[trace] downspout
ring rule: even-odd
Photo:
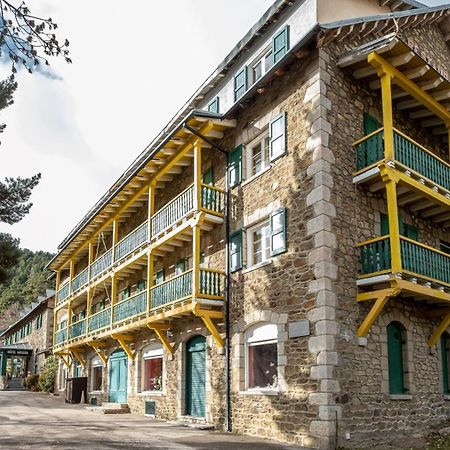
[[[226,398],[226,408],[225,412],[226,432],[232,432],[231,407],[231,391],[230,387],[231,383],[230,370],[231,366],[230,361],[230,312],[229,308],[230,292],[229,251],[230,221],[230,199],[231,197],[229,187],[228,171],[226,171],[225,180],[225,243],[226,241],[225,262],[226,266],[225,273],[225,300],[224,304],[225,324],[225,332],[226,336],[225,343],[225,354],[226,390],[225,394]],[[227,168],[228,166],[228,157],[229,153],[222,147],[200,133],[185,122],[182,127],[201,139],[226,156]]]

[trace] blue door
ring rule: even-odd
[[[188,415],[198,417],[205,417],[205,407],[206,403],[205,392],[206,391],[205,387],[206,373],[205,369],[206,353],[206,341],[205,337],[199,335],[192,338],[186,343],[186,390],[185,388],[186,398],[185,413]]]
[[[127,365],[128,361],[126,353],[122,350],[117,350],[110,356],[109,373],[109,396],[108,401],[112,403],[127,403],[127,372],[128,374]]]

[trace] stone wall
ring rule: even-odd
[[[412,433],[427,434],[430,426],[450,417],[448,399],[443,395],[439,348],[429,350],[426,342],[439,322],[426,316],[427,307],[413,299],[396,299],[389,302],[371,329],[366,339],[357,339],[356,330],[368,312],[370,305],[356,304],[356,280],[359,268],[359,259],[355,244],[380,235],[380,212],[386,212],[385,198],[353,185],[354,157],[351,143],[363,136],[363,113],[367,112],[382,119],[379,93],[371,91],[361,82],[356,81],[351,74],[337,67],[338,58],[347,50],[360,44],[360,40],[332,43],[320,50],[320,58],[323,62],[330,112],[328,121],[331,125],[329,145],[334,157],[331,174],[334,186],[330,198],[336,209],[336,216],[331,225],[337,242],[334,255],[337,266],[337,276],[334,282],[336,319],[339,325],[335,340],[337,355],[336,377],[339,382],[331,402],[336,399],[341,415],[338,426],[339,445],[350,447],[382,446],[395,439]],[[407,328],[407,361],[409,396],[402,396],[401,400],[389,395],[386,325],[395,319]],[[437,27],[431,26],[426,30],[413,28],[404,33],[405,40],[416,45],[416,49],[435,67],[448,71],[449,52]],[[448,148],[406,115],[394,110],[394,125],[448,161]],[[449,232],[426,221],[406,209],[402,209],[404,222],[416,225],[420,232],[420,241],[439,249],[439,239],[450,240]],[[371,36],[364,36],[364,41],[371,41]]]

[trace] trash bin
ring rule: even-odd
[[[76,403],[80,403],[81,401],[82,394],[84,394],[84,403],[87,403],[87,377],[78,377],[74,378],[67,378],[66,383],[65,398],[65,402],[74,404]]]

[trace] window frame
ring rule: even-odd
[[[269,122],[269,157],[271,162],[272,162],[283,156],[287,153],[287,146],[286,117],[286,113],[283,111],[275,117]],[[273,155],[273,144],[281,138],[283,143],[282,150],[278,153]],[[277,121],[281,121],[282,134],[278,135],[274,137],[273,134],[273,127]]]
[[[141,394],[159,394],[164,392],[165,383],[164,382],[164,374],[165,366],[164,349],[162,345],[157,343],[149,345],[142,349],[140,361],[141,365],[140,375],[141,377],[139,385]],[[150,360],[155,360],[157,359],[161,359],[161,388],[157,389],[149,390],[145,389],[146,373],[146,366],[145,361]]]
[[[266,46],[258,55],[249,66],[251,69],[251,84],[254,84],[260,80],[270,71],[273,66],[273,46]],[[257,79],[255,76],[255,68],[260,64],[261,66],[261,74]],[[266,63],[268,59],[269,63],[268,68]]]
[[[244,254],[243,245],[243,230],[241,229],[230,235],[229,240],[229,268],[231,273],[237,272],[243,268],[243,252]],[[239,258],[237,262],[236,266],[232,266],[232,256],[235,254],[239,254]],[[234,252],[232,252],[232,246],[235,239],[239,241],[236,245],[237,250]]]
[[[248,66],[244,66],[239,71],[235,73],[233,82],[234,94],[234,101],[236,102],[241,98],[244,96],[248,89]],[[238,84],[238,79],[242,74],[243,78],[242,83]]]
[[[249,181],[257,177],[263,173],[270,168],[271,164],[270,153],[270,147],[269,130],[267,126],[258,136],[245,146],[245,162],[246,160],[245,169],[245,175],[246,173],[245,181]],[[254,156],[254,150],[258,145],[261,152],[261,167],[259,171],[254,173],[254,166],[253,162]],[[267,149],[265,145],[267,139]]]
[[[208,103],[207,107],[207,111],[211,113],[220,114],[220,97],[218,96],[216,96],[213,100]],[[213,107],[213,110],[210,108]]]
[[[272,66],[276,65],[289,51],[290,47],[290,32],[289,25],[286,25],[273,36],[272,41]],[[276,50],[276,40],[284,34],[284,45],[280,49]]]
[[[247,247],[247,268],[259,267],[259,266],[271,261],[271,256],[270,243],[271,239],[270,226],[270,219],[269,217],[257,223],[246,229]],[[254,236],[255,232],[263,227],[268,229],[268,235],[262,237],[262,248],[263,258],[261,262],[255,263],[254,260]],[[264,240],[267,239],[269,243],[267,249],[264,245]]]
[[[245,391],[252,392],[278,392],[280,389],[280,384],[279,382],[280,378],[278,358],[279,352],[279,339],[278,328],[276,324],[268,323],[258,323],[249,328],[244,334],[244,385]],[[275,386],[259,387],[249,387],[250,369],[249,358],[249,348],[257,346],[270,345],[276,343],[277,353],[276,371],[277,377],[277,383]],[[257,334],[267,335],[263,338],[259,337],[254,337],[255,333]]]
[[[90,384],[91,391],[89,392],[102,392],[104,383],[103,371],[104,365],[99,356],[95,357],[91,359],[90,371],[90,375],[91,379]],[[94,369],[97,369],[100,368],[102,377],[101,376],[102,381],[100,389],[95,389],[94,382],[95,382]]]

